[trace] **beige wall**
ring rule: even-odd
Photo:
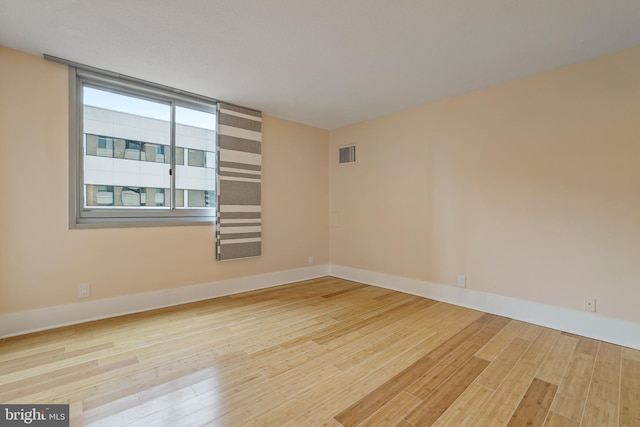
[[[597,298],[597,311],[603,315],[640,322],[640,170],[640,47],[630,50],[330,132],[330,253],[333,264],[453,285],[458,274],[467,274],[467,288],[580,310],[585,296]],[[358,164],[337,166],[337,146],[358,143]]]
[[[317,264],[326,264],[328,260],[327,210],[328,186],[326,153],[327,131],[265,116],[263,129],[263,256],[259,258],[219,263],[214,260],[214,232],[212,226],[77,230],[68,229],[68,75],[66,67],[34,56],[0,47],[0,314],[77,302],[77,283],[91,282],[93,299],[124,295],[216,281],[223,279],[305,267],[308,255],[313,255]]]

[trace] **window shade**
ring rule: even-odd
[[[221,261],[259,256],[261,252],[261,195],[262,161],[261,151],[262,133],[262,116],[260,112],[226,104],[220,103],[218,115],[218,177],[217,181],[218,207],[218,218],[216,230],[217,259]]]

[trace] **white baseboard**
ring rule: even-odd
[[[316,278],[328,275],[329,265],[318,265],[308,267],[250,276],[229,279],[208,283],[124,296],[92,300],[84,302],[6,314],[0,314],[0,338],[7,337],[90,321],[150,310],[223,296],[281,285],[294,282]]]
[[[595,313],[579,311],[493,294],[445,285],[335,265],[330,265],[330,275],[336,277],[403,292],[481,311],[499,315],[571,333],[640,350],[640,324],[599,315]]]
[[[321,277],[327,275],[394,290],[507,317],[600,340],[640,350],[640,324],[599,315],[595,313],[578,311],[524,300],[445,285],[335,265],[318,265],[303,268],[229,279],[208,283],[138,294],[96,300],[0,315],[0,338],[12,336],[165,307],[255,290]]]

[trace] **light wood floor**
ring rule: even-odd
[[[640,352],[619,346],[397,292],[328,277],[285,286],[17,337],[0,341],[0,403],[69,403],[73,425],[134,426],[404,426],[619,426],[640,426]]]

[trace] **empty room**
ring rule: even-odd
[[[0,0],[0,425],[119,426],[640,426],[640,2],[628,0],[511,1],[352,1],[216,0],[158,1]]]

